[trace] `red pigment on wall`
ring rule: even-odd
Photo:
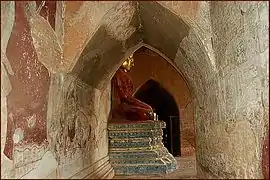
[[[34,142],[39,144],[46,140],[46,124],[47,102],[49,86],[49,76],[48,71],[38,60],[37,54],[35,50],[30,32],[30,28],[24,12],[25,1],[15,1],[15,22],[9,41],[7,48],[7,56],[12,68],[14,72],[14,76],[9,76],[12,87],[11,93],[7,96],[7,110],[8,114],[7,121],[7,135],[4,153],[8,158],[13,159],[13,150],[14,146],[13,139],[14,130],[17,128],[21,128],[24,132],[24,137],[21,143],[30,143]],[[34,116],[36,120],[33,127],[29,127],[27,120],[30,116]]]
[[[262,166],[263,174],[265,179],[269,179],[269,130],[268,133],[264,140],[264,142],[262,154]]]
[[[55,29],[55,23],[56,7],[56,1],[45,1],[45,3],[40,12],[40,14],[44,19],[48,20],[48,21],[53,29]],[[42,1],[36,1],[37,9],[40,6]]]

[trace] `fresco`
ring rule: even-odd
[[[3,153],[4,147],[6,142],[7,124],[7,97],[10,92],[12,88],[9,77],[10,76],[14,75],[14,73],[8,60],[6,54],[6,50],[8,42],[14,23],[14,2],[10,1],[4,1],[6,2],[1,2],[1,174],[5,174],[6,171],[12,168],[12,161],[6,157]]]
[[[4,153],[11,161],[13,158],[14,147],[17,146],[21,148],[23,146],[27,146],[31,144],[38,144],[36,145],[46,144],[46,122],[47,100],[49,84],[49,75],[48,71],[38,60],[36,51],[34,47],[28,22],[26,18],[24,8],[26,3],[22,1],[15,1],[15,17],[13,29],[11,33],[7,47],[6,54],[15,75],[9,77],[12,88],[7,97],[7,133],[4,151]]]

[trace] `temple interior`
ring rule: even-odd
[[[69,1],[1,1],[1,179],[269,179],[269,1]]]
[[[169,152],[175,156],[179,156],[181,155],[180,146],[180,121],[178,109],[177,105],[173,98],[160,84],[155,81],[151,79],[141,86],[135,94],[134,97],[150,105],[155,111],[158,116],[158,118],[166,123],[166,127],[163,132],[163,139],[164,145],[169,151]]]

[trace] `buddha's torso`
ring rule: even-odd
[[[132,97],[133,91],[133,86],[132,81],[130,77],[128,75],[124,70],[120,68],[121,69],[118,69],[116,73],[114,78],[116,78],[117,83],[116,87],[117,85],[119,89],[121,90],[116,92],[120,93],[124,93],[126,98]],[[119,97],[122,97],[120,94]]]

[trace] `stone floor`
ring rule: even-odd
[[[178,169],[177,169],[171,173],[167,174],[148,175],[141,175],[123,176],[116,176],[112,179],[196,179],[196,158],[193,156],[189,156],[191,157],[176,157],[178,164]]]

